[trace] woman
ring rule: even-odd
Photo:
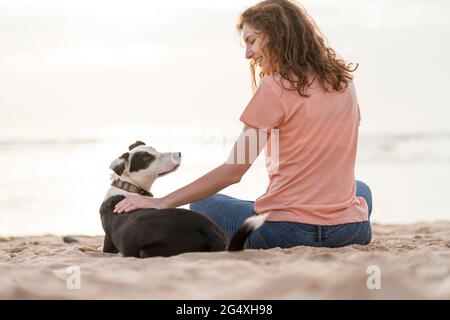
[[[226,162],[190,184],[162,198],[151,198],[140,196],[130,197],[119,203],[116,209],[117,213],[128,212],[141,208],[160,208],[175,207],[190,203],[192,210],[205,214],[218,224],[228,236],[234,233],[242,222],[251,215],[269,213],[268,217],[263,226],[252,234],[247,243],[248,248],[290,247],[299,245],[337,247],[353,244],[368,244],[371,240],[371,229],[369,219],[372,204],[371,193],[368,186],[354,178],[354,172],[360,116],[359,108],[351,74],[356,68],[337,57],[334,51],[327,46],[318,28],[302,7],[293,1],[279,0],[267,0],[250,7],[241,14],[237,29],[242,34],[246,47],[246,58],[250,59],[254,87],[256,87],[257,70],[261,80],[253,97],[239,118],[245,126]],[[238,183],[249,168],[263,147],[266,147],[266,161],[270,182],[266,192],[254,202],[241,200],[217,193],[231,184]],[[256,153],[251,151],[255,144],[245,143],[246,137],[256,137]]]

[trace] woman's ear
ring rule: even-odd
[[[129,159],[129,153],[127,152],[117,158],[111,163],[110,168],[112,170],[118,175],[121,176],[123,172],[124,171]]]

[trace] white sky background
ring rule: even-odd
[[[234,28],[240,12],[255,1],[192,1],[58,0],[48,1],[0,0],[0,133],[19,129],[68,128],[169,125],[239,126],[237,119],[251,96],[248,65]],[[447,75],[450,70],[448,41],[443,39],[450,29],[449,14],[450,4],[445,0],[425,1],[355,1],[308,0],[302,2],[324,32],[333,47],[347,59],[361,64],[355,77],[365,125],[361,129],[370,132],[393,132],[440,131],[449,129],[448,120]]]

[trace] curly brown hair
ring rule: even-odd
[[[330,88],[336,91],[342,91],[347,88],[348,82],[352,80],[351,72],[355,71],[359,65],[354,66],[338,57],[333,49],[327,46],[326,40],[313,20],[302,6],[296,2],[288,0],[266,0],[248,8],[241,14],[237,26],[237,31],[241,34],[244,24],[248,24],[268,37],[266,49],[269,54],[272,65],[276,66],[275,72],[279,74],[290,83],[291,87],[284,89],[295,90],[302,96],[308,97],[308,89],[316,79],[323,89],[328,91]],[[256,87],[256,61],[252,60],[250,64],[253,86]],[[260,72],[259,77],[262,78],[268,74]]]

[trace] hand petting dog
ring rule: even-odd
[[[137,195],[135,196],[128,196],[117,204],[113,212],[119,214],[125,213],[129,213],[135,210],[148,208],[161,209],[168,208],[168,207],[163,198],[154,198],[146,196]]]

